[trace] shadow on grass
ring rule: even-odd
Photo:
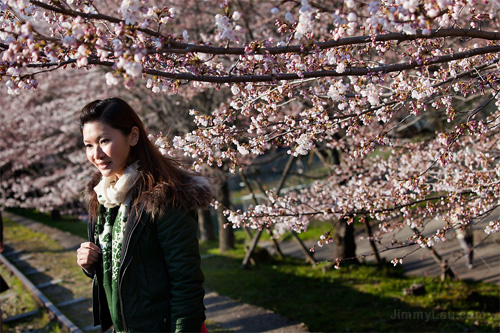
[[[277,262],[267,262],[243,271],[241,267],[241,258],[215,255],[203,259],[202,263],[206,278],[206,286],[211,289],[240,301],[269,309],[292,320],[302,322],[312,331],[328,332],[333,331],[414,331],[492,331],[498,330],[498,324],[488,323],[488,319],[478,322],[474,316],[492,317],[487,312],[498,312],[498,307],[492,306],[494,297],[470,294],[472,299],[476,304],[471,310],[477,309],[484,312],[457,311],[448,306],[417,307],[403,301],[402,290],[409,287],[412,282],[403,276],[392,277],[399,274],[384,267],[371,266],[367,268],[345,267],[338,271],[322,274],[319,269],[314,269],[294,259],[287,259]],[[359,291],[376,289],[378,285],[387,284],[389,279],[392,284],[391,291],[385,293],[381,291],[375,292]],[[262,319],[249,317],[249,321]],[[245,326],[240,328],[245,332]]]
[[[79,220],[73,217],[63,216],[57,220],[52,219],[50,215],[45,213],[41,213],[35,210],[26,209],[20,208],[7,208],[6,211],[44,224],[51,227],[56,228],[60,230],[65,231],[77,236],[87,239],[87,223]]]

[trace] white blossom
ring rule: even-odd
[[[232,16],[232,19],[235,21],[239,20],[241,17],[241,13],[237,11],[235,11]]]

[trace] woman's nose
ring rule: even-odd
[[[103,151],[100,146],[97,146],[96,149],[95,154],[95,158],[98,159],[102,159],[105,155]]]

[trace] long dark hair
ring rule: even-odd
[[[91,122],[101,122],[115,129],[119,130],[126,136],[130,134],[135,125],[139,130],[139,138],[137,144],[131,147],[130,153],[127,162],[127,166],[135,161],[139,161],[140,169],[142,176],[138,180],[135,194],[134,206],[137,210],[140,202],[146,202],[146,198],[157,185],[161,184],[163,193],[165,192],[171,204],[177,206],[189,208],[192,203],[187,195],[183,193],[183,189],[188,186],[189,178],[195,174],[183,169],[178,161],[162,155],[156,147],[152,144],[148,138],[147,132],[142,122],[137,114],[124,100],[115,97],[102,100],[96,100],[87,104],[82,110],[80,114],[80,130],[83,132],[84,125]],[[98,206],[97,197],[94,196],[89,199],[89,216],[91,220],[95,220],[98,212]]]

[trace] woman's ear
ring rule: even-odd
[[[130,146],[134,146],[138,143],[139,137],[139,130],[137,126],[134,126],[131,131],[130,135],[129,136],[130,141]]]

